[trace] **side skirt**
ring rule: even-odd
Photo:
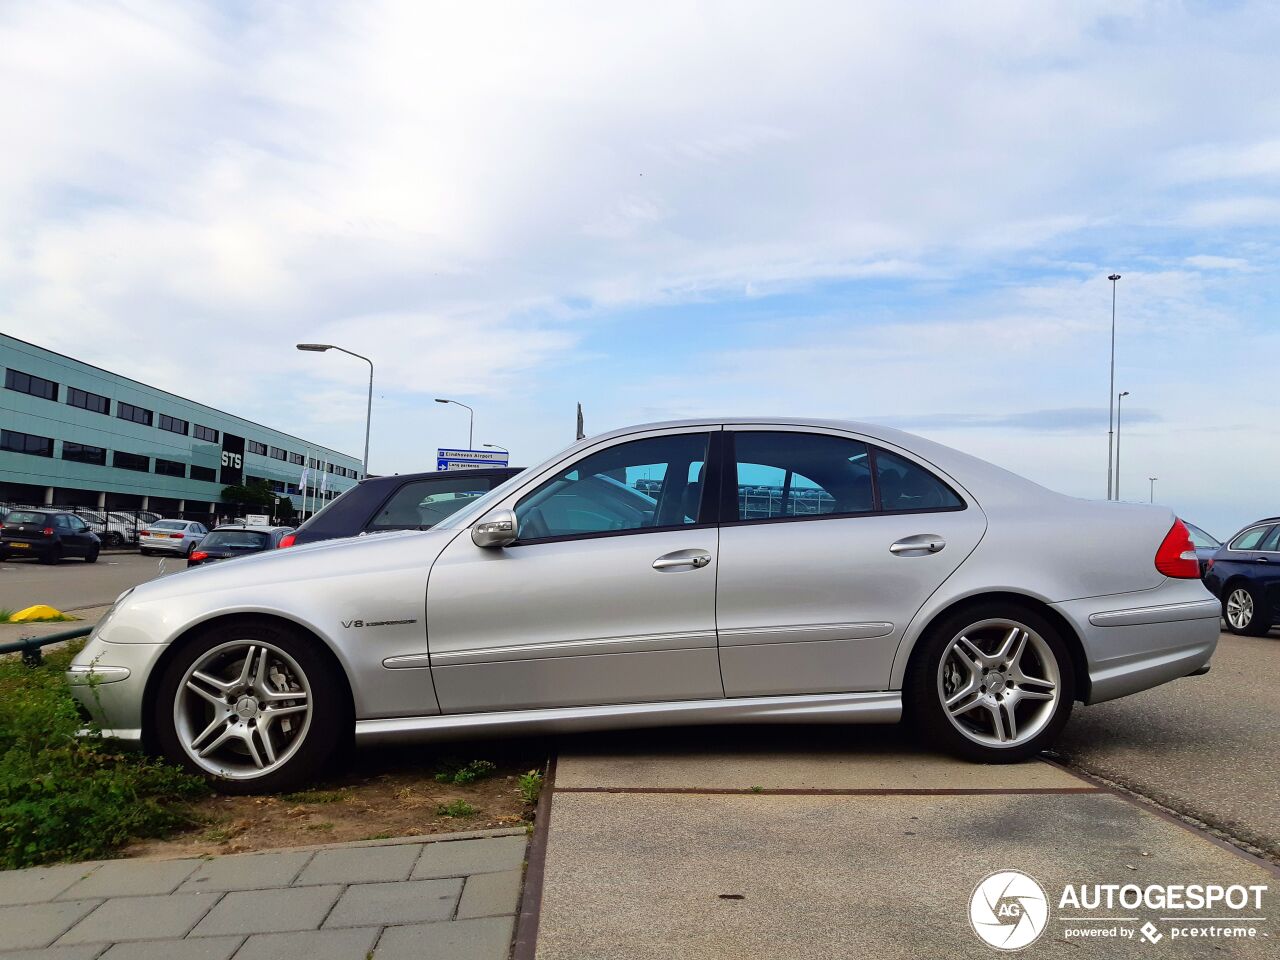
[[[356,721],[355,736],[360,745],[458,738],[473,735],[532,734],[704,724],[759,723],[897,723],[902,715],[901,692],[894,691],[742,698],[695,701],[636,703],[364,720]]]

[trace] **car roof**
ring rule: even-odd
[[[230,531],[234,530],[239,531],[270,532],[285,530],[291,530],[295,528],[284,526],[258,525],[242,524],[227,524],[218,526],[211,532]]]
[[[479,477],[485,477],[499,474],[503,475],[519,473],[526,468],[520,467],[491,467],[474,469],[439,471],[428,471],[377,476],[364,478],[358,483],[356,488],[374,486],[386,484],[398,484],[402,482],[442,477],[455,477],[463,475],[473,475]]]

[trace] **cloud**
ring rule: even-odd
[[[875,421],[908,430],[933,429],[951,430],[968,428],[991,429],[1012,429],[1039,431],[1095,431],[1105,421],[1109,411],[1105,408],[1078,407],[1074,408],[1026,411],[1003,414],[938,413],[915,415],[873,417]],[[1124,425],[1160,423],[1162,419],[1156,412],[1140,408],[1123,410]]]

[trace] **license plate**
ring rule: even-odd
[[[12,542],[7,545],[11,548],[22,549],[30,549],[30,544],[26,543],[16,542]]]

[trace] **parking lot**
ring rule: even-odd
[[[0,563],[0,609],[16,610],[36,603],[46,603],[65,612],[109,604],[124,590],[153,578],[185,569],[185,561],[180,557],[144,557],[136,552],[103,552],[96,563],[90,564],[69,558],[55,567],[44,565],[33,559],[6,559]]]

